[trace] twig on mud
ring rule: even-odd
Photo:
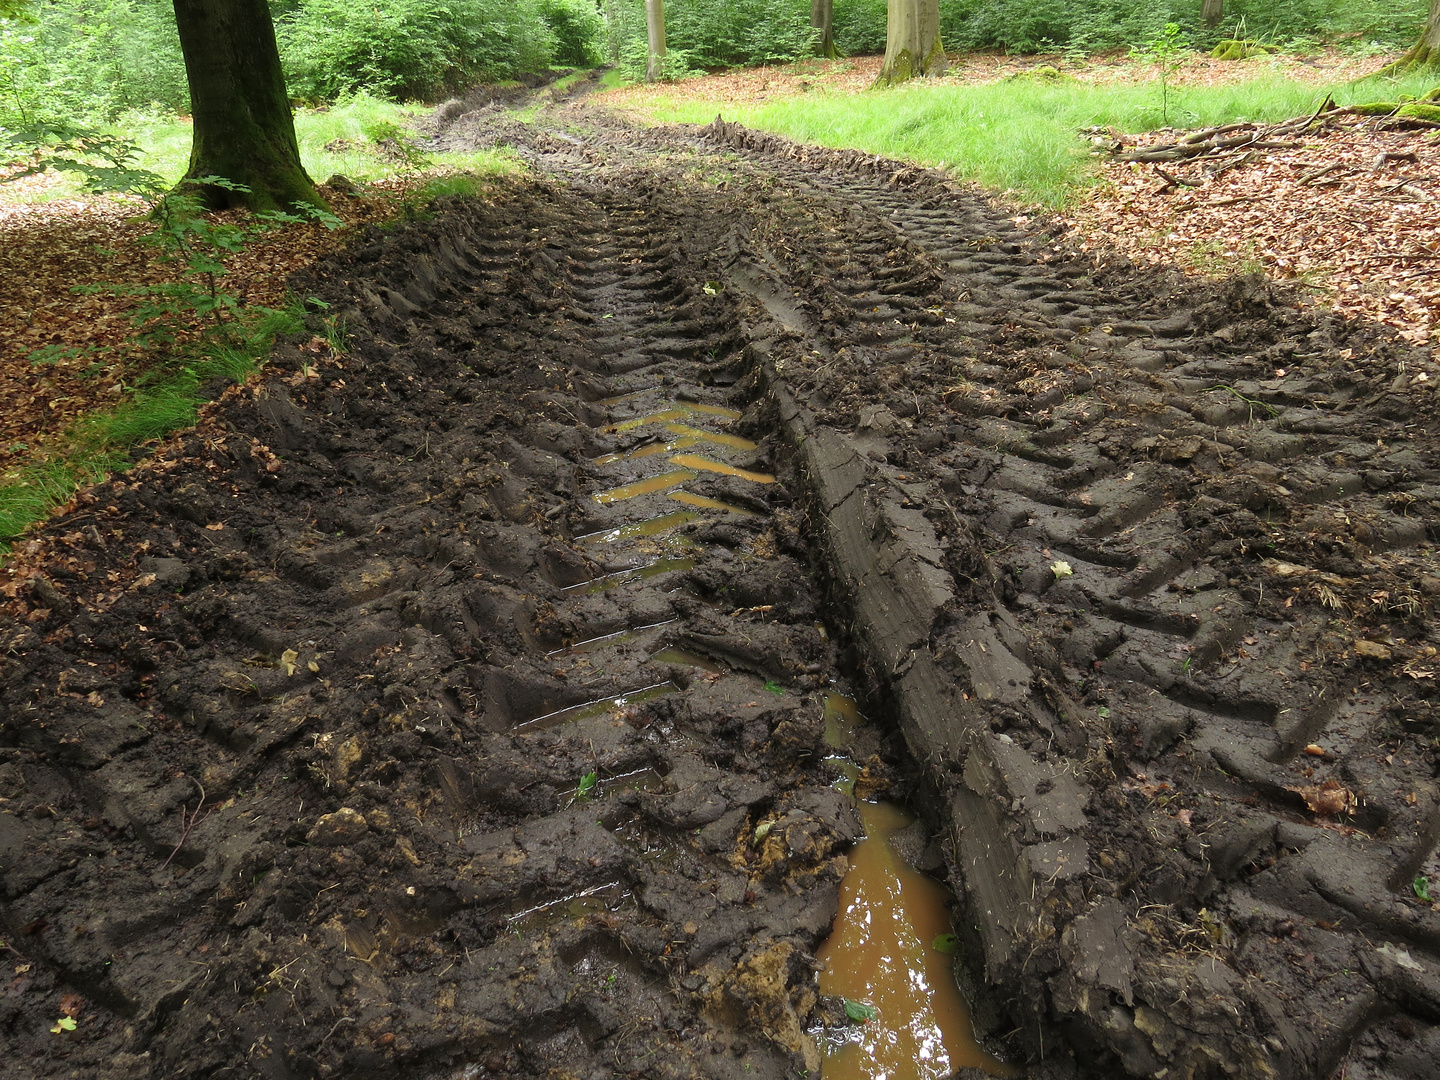
[[[188,814],[182,803],[181,816],[182,830],[177,844],[159,869],[164,870],[179,852],[193,830],[203,818],[199,815],[206,801],[205,790],[198,780],[190,777],[191,782],[195,784],[200,793],[200,798],[194,811]],[[209,816],[210,812],[206,812],[205,819]]]
[[[355,1023],[354,1018],[347,1016],[341,1016],[332,1026],[327,1033],[318,1044],[317,1048],[322,1047],[335,1032],[342,1023],[348,1022]]]

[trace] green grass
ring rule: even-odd
[[[721,108],[724,118],[806,142],[837,148],[849,148],[944,168],[955,175],[1044,206],[1059,207],[1082,195],[1097,177],[1096,160],[1078,134],[1087,127],[1112,127],[1132,134],[1162,127],[1159,84],[1091,84],[1070,80],[1055,83],[1016,79],[978,85],[918,81],[893,89],[850,95],[817,92],[758,106]],[[1314,111],[1326,92],[1266,70],[1249,82],[1228,86],[1171,89],[1169,126],[1197,128],[1243,120],[1272,122]],[[1421,95],[1437,81],[1434,73],[1397,80],[1370,79],[1329,90],[1339,104]],[[658,121],[706,123],[715,117],[716,103],[661,96],[649,109]]]
[[[424,107],[409,107],[361,93],[323,109],[299,110],[294,114],[297,138],[306,172],[318,183],[338,173],[361,183],[392,178],[402,172],[402,165],[380,153],[373,138],[396,128],[406,129]],[[188,166],[192,133],[190,122],[174,117],[130,112],[112,128],[142,148],[136,164],[171,181],[179,180]],[[495,176],[516,172],[520,166],[514,157],[501,150],[484,150],[466,153],[438,153],[426,155],[427,168],[468,172],[480,177]],[[74,198],[82,193],[79,181],[68,176],[55,185],[15,198],[20,202],[41,203]],[[9,194],[0,187],[0,197]]]
[[[128,466],[132,450],[195,423],[200,403],[199,388],[218,375],[239,382],[255,369],[269,353],[276,336],[304,330],[304,312],[298,304],[282,310],[261,309],[250,313],[228,342],[212,341],[195,356],[149,375],[129,399],[113,408],[88,414],[51,442],[48,454],[0,477],[0,558],[10,550],[10,545],[31,525],[46,518],[53,509],[69,500],[78,489],[102,481],[109,473]]]

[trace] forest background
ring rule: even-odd
[[[360,5],[338,0],[273,0],[271,6],[290,92],[299,103],[320,104],[364,92],[404,101],[435,101],[482,81],[501,81],[548,68],[614,63],[632,79],[643,72],[645,56],[644,0],[382,0]],[[1199,0],[940,0],[942,40],[949,51],[1065,52],[1075,55],[1150,42],[1172,23],[1190,44],[1203,48],[1225,38],[1259,39],[1290,51],[1326,44],[1379,53],[1412,42],[1426,15],[1425,0],[1229,0],[1219,25],[1204,27]],[[172,7],[168,0],[50,0],[32,6],[28,21],[0,19],[0,127],[12,129],[49,122],[135,124],[139,119],[186,112],[189,99]],[[668,77],[738,65],[793,61],[814,51],[809,0],[671,0],[666,4]],[[834,0],[835,45],[846,54],[883,52],[886,32],[886,0]]]

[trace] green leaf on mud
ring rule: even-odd
[[[1420,900],[1427,902],[1432,902],[1432,898],[1429,892],[1429,882],[1427,877],[1422,875],[1415,878],[1412,884],[1413,891]]]
[[[868,1022],[878,1017],[878,1011],[872,1006],[864,1002],[848,999],[843,999],[843,1007],[847,1018],[854,1022]]]
[[[576,790],[575,799],[585,799],[590,797],[598,781],[598,776],[596,771],[591,771],[581,777]]]
[[[1110,708],[1102,706],[1097,709],[1097,715],[1102,719],[1106,719],[1110,717],[1111,713]]]
[[[754,842],[758,844],[761,841],[767,836],[773,827],[774,822],[766,820],[756,826],[754,833]]]
[[[69,1016],[61,1016],[52,1027],[50,1031],[56,1034],[61,1034],[75,1031],[77,1027],[77,1023],[75,1019]]]
[[[767,680],[764,686],[765,690],[777,695],[782,695],[786,692],[783,687],[773,680]]]
[[[959,944],[959,939],[954,933],[944,933],[935,937],[932,942],[932,949],[943,954],[950,954],[955,952]]]

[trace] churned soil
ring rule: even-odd
[[[1212,284],[1079,252],[941,175],[848,152],[817,151],[730,126],[639,131],[604,115],[522,125],[462,100],[436,113],[437,145],[512,144],[537,173],[482,200],[439,202],[431,219],[369,232],[295,283],[346,316],[348,352],[305,338],[282,344],[261,376],[210,404],[201,424],[44,527],[5,570],[0,646],[0,928],[12,977],[0,992],[0,1045],[15,1076],[197,1077],[794,1076],[819,1069],[816,1028],[846,1020],[817,990],[816,968],[859,823],[824,744],[824,692],[848,686],[874,722],[854,749],[864,792],[885,789],[924,814],[950,888],[979,1034],[1030,1076],[1425,1077],[1440,1046],[1436,672],[1436,363],[1380,326],[1331,315],[1258,276]]]

